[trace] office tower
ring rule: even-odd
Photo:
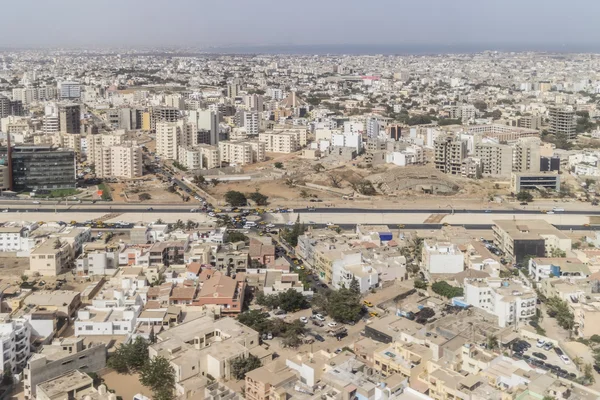
[[[219,129],[220,131],[219,124],[220,116],[218,112],[212,112],[210,116],[210,142],[209,144],[213,146],[217,146],[219,141]]]
[[[59,106],[59,115],[60,133],[80,133],[81,128],[80,119],[81,115],[80,110],[80,106],[76,104],[65,104]]]
[[[161,121],[156,123],[156,154],[166,159],[177,160],[177,152],[181,143],[184,125],[182,121],[174,122]]]
[[[389,125],[387,128],[388,133],[388,137],[396,141],[400,140],[402,136],[402,129],[401,125],[394,124],[396,125]]]
[[[480,159],[481,171],[484,175],[491,176],[510,176],[513,168],[513,150],[511,146],[492,143],[481,143],[475,145],[474,157]]]
[[[258,135],[259,133],[260,120],[260,116],[258,112],[254,111],[245,111],[243,114],[243,127],[245,128],[248,135]]]
[[[577,135],[576,131],[575,112],[572,107],[551,107],[549,110],[550,126],[549,133],[556,135],[563,135],[568,140],[572,140],[576,139]]]
[[[13,190],[18,191],[46,189],[46,190],[76,188],[76,175],[75,152],[71,150],[56,149],[49,146],[16,146],[11,148],[11,153],[10,157],[12,165]],[[4,158],[8,157],[7,148],[4,147],[0,149],[0,158]]]
[[[535,138],[521,138],[515,145],[513,152],[513,172],[540,172],[540,148],[539,139]]]
[[[461,173],[462,160],[467,156],[467,142],[451,135],[444,135],[437,138],[434,142],[434,157],[435,168],[442,172],[447,174],[460,175]]]
[[[60,95],[60,99],[79,99],[81,96],[81,87],[80,83],[71,81],[67,81],[59,83]]]

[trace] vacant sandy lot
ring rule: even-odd
[[[134,395],[140,393],[151,398],[151,391],[140,383],[138,374],[133,374],[129,375],[125,374],[119,374],[112,370],[109,370],[106,374],[100,375],[104,380],[106,385],[109,390],[114,390],[116,394],[124,399],[132,399]]]

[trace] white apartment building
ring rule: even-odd
[[[189,147],[180,146],[178,150],[178,162],[189,170],[206,169],[211,169],[220,167],[220,155],[219,148],[215,146],[200,144],[200,145]]]
[[[60,131],[59,119],[58,115],[54,114],[52,115],[46,115],[43,117],[42,126],[42,132],[46,135],[48,135],[56,133]]]
[[[119,260],[119,251],[99,251],[88,252],[81,254],[79,258],[76,261],[76,272],[78,275],[91,276],[97,275],[96,276],[112,275],[117,271]]]
[[[241,141],[237,142],[231,141],[219,142],[219,153],[221,161],[239,165],[251,164],[251,163],[264,161],[265,157],[265,143],[256,141]]]
[[[362,256],[360,252],[355,253],[345,254],[344,253],[342,259],[334,260],[332,267],[332,285],[337,289],[344,287],[348,288],[353,280],[357,280],[359,284],[361,293],[364,293],[378,286],[379,280],[377,270],[371,266],[363,262]]]
[[[129,179],[141,177],[143,175],[142,162],[142,151],[140,146],[129,143],[110,147],[101,147],[94,152],[95,175],[101,178],[108,177],[115,177]]]
[[[89,135],[81,137],[81,150],[83,154],[87,156],[89,162],[93,162],[95,159],[95,153],[100,152],[103,147],[107,147],[120,145],[124,143],[125,135],[123,134],[98,134],[96,135]]]
[[[344,147],[348,147],[352,148],[356,150],[357,154],[361,153],[363,146],[362,139],[362,135],[355,133],[345,133],[341,134],[331,134],[331,143],[333,146]]]
[[[423,243],[422,258],[422,264],[427,274],[452,274],[462,272],[464,269],[464,254],[459,250],[457,245],[447,242],[438,242],[430,240],[425,240]]]
[[[511,281],[500,278],[475,279],[467,278],[464,282],[464,295],[465,302],[475,307],[486,311],[498,317],[498,323],[500,327],[505,327],[511,325],[515,325],[522,321],[530,318],[535,315],[537,295],[533,289],[526,287],[519,281]]]
[[[550,258],[541,257],[537,258],[530,258],[528,268],[529,272],[529,276],[532,281],[537,282],[554,277],[567,277],[570,279],[584,279],[590,276],[591,273],[589,267],[576,258]]]
[[[513,168],[513,150],[511,146],[492,143],[485,144],[481,143],[475,145],[474,157],[475,157],[481,160],[482,173],[487,176],[510,176]]]
[[[265,143],[265,152],[286,153],[292,153],[300,150],[307,142],[307,135],[305,130],[285,130],[281,131],[276,131],[260,133],[259,136],[259,141]]]
[[[174,160],[178,160],[178,150],[180,146],[184,146],[183,135],[184,125],[182,121],[174,122],[160,121],[156,123],[156,154],[166,159]]]
[[[255,111],[245,111],[243,115],[243,125],[248,135],[259,135],[260,120],[260,116],[259,112]]]
[[[26,319],[11,319],[8,314],[0,314],[0,361],[2,368],[2,372],[9,370],[14,374],[18,373],[26,367],[27,361],[31,353],[30,341],[31,339],[31,327],[29,323]]]
[[[107,307],[103,308],[89,306],[79,310],[75,322],[75,336],[96,335],[128,335],[132,334],[136,327],[137,319],[141,312],[142,305],[134,305],[132,306]]]
[[[35,246],[35,240],[29,237],[29,230],[24,227],[0,227],[0,251],[5,252],[30,252]]]
[[[390,163],[394,164],[398,166],[404,166],[416,164],[421,164],[425,161],[423,149],[419,146],[414,145],[412,146],[408,146],[406,149],[399,151],[386,152],[386,163]]]

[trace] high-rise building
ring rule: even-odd
[[[522,128],[530,129],[534,129],[538,130],[541,129],[542,121],[541,115],[527,115],[525,116],[521,116],[518,120],[518,126]]]
[[[556,135],[562,135],[568,140],[573,140],[577,137],[575,117],[575,112],[572,107],[551,107],[549,110],[550,126],[549,133]]]
[[[479,144],[475,145],[474,157],[480,160],[482,170],[481,171],[484,175],[497,177],[504,176],[508,177],[511,174],[513,165],[513,150],[511,146],[492,143]]]
[[[141,147],[130,143],[116,146],[101,147],[95,154],[96,158],[94,161],[96,176],[100,178],[109,177],[115,177],[128,179],[141,177],[143,173],[142,166],[142,152]]]
[[[234,99],[235,97],[239,96],[241,89],[241,80],[237,78],[235,78],[231,83],[227,85],[227,95],[230,99]]]
[[[23,105],[22,101],[18,100],[10,100],[9,98],[0,95],[0,118],[4,118],[8,116],[21,116],[24,114]]]
[[[80,133],[81,127],[81,119],[80,106],[76,104],[64,104],[59,106],[59,115],[60,133]]]
[[[381,130],[380,121],[376,118],[368,118],[366,122],[366,127],[367,137],[369,138],[373,138],[379,136],[380,128]]]
[[[540,146],[539,139],[535,138],[521,138],[515,145],[513,152],[513,172],[540,172],[540,161],[541,157],[540,152]]]
[[[260,114],[256,111],[245,111],[243,115],[243,127],[245,128],[248,135],[259,135],[260,118]]]
[[[172,122],[162,121],[156,123],[156,154],[166,159],[174,160],[178,160],[178,147],[182,144],[183,130],[185,126],[182,122]]]
[[[180,116],[180,112],[178,109],[170,107],[153,107],[150,111],[150,129],[155,132],[156,128],[156,124],[159,122],[175,122],[179,120]]]
[[[445,135],[437,138],[434,142],[434,158],[435,168],[440,171],[447,174],[457,175],[461,175],[461,168],[463,159],[467,157],[467,142],[463,141],[459,138],[452,135]]]
[[[50,146],[14,146],[11,151],[13,190],[20,191],[39,189],[74,189],[76,186],[76,176],[75,153],[73,150],[69,150],[57,149]],[[8,158],[7,149],[8,148],[4,147],[0,149],[0,158]]]
[[[397,124],[393,124],[395,125],[388,125],[387,129],[388,133],[388,137],[392,139],[392,140],[399,141],[402,136],[402,126]]]
[[[59,83],[60,95],[60,99],[79,99],[81,96],[81,87],[80,83],[76,82],[68,81]]]

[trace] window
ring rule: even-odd
[[[93,330],[93,326],[85,326],[86,331],[91,331]]]

